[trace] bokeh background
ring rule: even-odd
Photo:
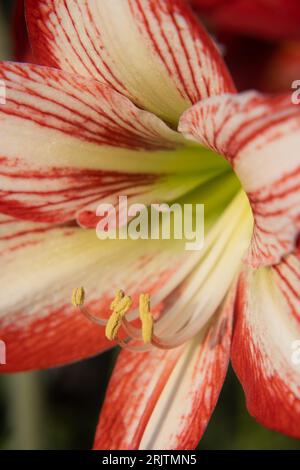
[[[92,447],[94,433],[108,380],[118,353],[116,349],[102,355],[82,362],[51,370],[9,375],[0,373],[0,449],[88,449]],[[279,92],[289,89],[293,80],[300,79],[300,20],[299,30],[290,28],[274,28],[244,24],[245,18],[234,17],[235,21],[222,21],[222,17],[215,17],[213,9],[207,6],[216,3],[199,0],[191,0],[198,8],[197,12],[218,43],[240,90],[253,88],[269,92]],[[198,449],[300,449],[300,442],[264,428],[257,423],[249,415],[246,409],[243,391],[232,370],[230,370],[214,415],[200,444]],[[32,60],[26,37],[25,21],[22,17],[22,1],[0,0],[0,60]]]

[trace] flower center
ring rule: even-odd
[[[197,193],[198,198],[206,197],[206,234],[203,250],[187,253],[182,264],[171,279],[161,286],[151,297],[152,310],[155,314],[151,313],[149,293],[140,293],[138,308],[132,308],[132,301],[130,296],[119,290],[110,306],[111,314],[108,319],[100,318],[92,314],[84,304],[84,292],[82,288],[74,290],[71,302],[91,321],[105,328],[106,337],[112,341],[116,341],[121,347],[134,351],[146,351],[152,348],[171,349],[184,344],[206,327],[222,302],[241,267],[243,257],[247,250],[252,235],[253,220],[249,203],[246,194],[237,187],[234,175],[228,173]]]
[[[73,290],[72,302],[89,320],[105,328],[105,334],[108,339],[116,342],[124,348],[135,351],[146,351],[152,348],[171,349],[179,346],[188,341],[208,325],[212,317],[217,311],[240,270],[243,258],[249,246],[253,227],[253,217],[248,199],[230,165],[220,156],[199,147],[199,155],[194,155],[196,160],[198,156],[199,168],[193,175],[196,183],[192,186],[186,183],[185,195],[174,201],[181,206],[203,204],[205,213],[204,234],[204,246],[198,251],[182,251],[181,239],[176,246],[176,235],[167,243],[178,251],[179,263],[170,276],[159,288],[147,287],[148,292],[152,292],[150,309],[150,294],[134,291],[139,297],[138,307],[133,309],[131,297],[119,289],[110,306],[111,313],[109,318],[100,318],[91,313],[84,303],[84,292],[82,288]],[[183,172],[181,176],[183,186],[187,181],[191,174]]]

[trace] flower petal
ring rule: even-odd
[[[232,349],[232,359],[234,368],[244,388],[249,412],[261,423],[266,426],[294,437],[300,438],[300,333],[300,252],[290,255],[279,265],[273,268],[261,268],[255,272],[250,270],[243,275],[240,282],[238,298],[238,309]]]
[[[220,56],[212,42],[194,16],[186,3],[179,0],[124,0],[120,2],[108,0],[62,1],[27,0],[27,16],[32,45],[40,63],[53,66],[85,76],[90,76],[108,84],[131,99],[140,106],[160,116],[169,122],[176,123],[181,113],[191,104],[205,97],[233,90],[233,85]]]
[[[249,197],[255,219],[255,224],[251,248],[249,252],[248,261],[254,267],[278,263],[282,257],[293,250],[300,227],[300,155],[299,151],[300,141],[300,107],[292,104],[290,95],[281,97],[266,97],[257,93],[251,92],[238,95],[225,95],[205,100],[196,105],[184,114],[179,127],[183,134],[198,141],[224,155],[233,167]]]
[[[6,343],[7,355],[7,364],[0,367],[2,372],[10,372],[26,370],[36,368],[46,368],[74,361],[100,352],[110,347],[110,343],[106,341],[102,332],[90,323],[70,305],[70,292],[66,286],[72,279],[63,279],[59,274],[61,268],[66,267],[67,260],[59,263],[60,250],[63,246],[70,249],[70,245],[76,238],[76,229],[68,227],[61,229],[50,228],[43,224],[37,224],[19,221],[0,215],[1,288],[0,309],[0,337]],[[69,265],[72,260],[71,255]]]
[[[184,270],[189,257],[181,241],[129,241],[98,240],[94,231],[71,226],[50,228],[45,225],[16,221],[1,215],[0,224],[0,242],[1,264],[0,283],[1,287],[0,308],[0,338],[7,344],[7,364],[0,367],[2,371],[14,371],[49,367],[81,359],[100,352],[113,345],[105,340],[104,329],[88,321],[84,316],[71,306],[71,294],[74,287],[83,285],[87,292],[86,306],[99,316],[105,318],[110,314],[109,306],[116,290],[122,288],[133,297],[136,307],[139,293],[145,289],[153,295],[163,285],[173,281],[174,276],[180,276],[180,270]]]
[[[183,347],[167,351],[157,349],[148,353],[138,354],[122,351],[119,357],[108,388],[104,405],[100,417],[94,445],[94,449],[195,449],[205,429],[213,411],[223,383],[227,369],[229,356],[232,325],[232,318],[235,290],[232,290],[216,318],[206,332],[199,339],[199,336]]]
[[[195,148],[182,148],[186,144],[181,136],[169,128],[152,114],[138,109],[127,99],[107,86],[93,80],[77,77],[61,71],[33,65],[2,63],[0,67],[0,77],[6,84],[6,104],[0,107],[0,170],[1,176],[0,211],[19,218],[42,222],[61,223],[90,212],[92,205],[94,219],[95,207],[101,202],[115,203],[118,194],[125,194],[130,198],[139,197],[140,202],[176,197],[194,186],[198,177],[193,170],[204,164],[209,175],[217,170],[220,163],[216,161],[211,165],[194,158]],[[171,175],[182,171],[190,173],[185,185]]]

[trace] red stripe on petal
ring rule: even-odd
[[[62,223],[77,218],[82,222],[81,212],[85,213],[87,207],[94,205],[93,217],[95,224],[82,224],[88,227],[95,227],[97,222],[96,209],[101,202],[109,202],[114,205],[118,206],[118,196],[125,193],[129,200],[135,196],[145,195],[158,179],[159,175],[151,175],[70,168],[48,167],[35,170],[28,168],[25,161],[0,158],[0,173],[3,189],[0,190],[0,211],[11,216],[25,220],[48,223]]]

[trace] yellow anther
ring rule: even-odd
[[[124,292],[120,290],[116,294],[115,298],[112,302],[110,308],[113,311],[107,323],[105,332],[106,336],[110,341],[116,339],[119,329],[122,323],[122,319],[131,306],[132,302],[131,298],[129,296],[125,296]]]
[[[123,298],[124,298],[125,294],[122,290],[118,290],[115,295],[115,297],[113,301],[112,301],[110,306],[110,310],[114,311],[115,309]]]
[[[79,288],[77,288],[73,289],[72,294],[72,299],[71,301],[73,306],[76,307],[82,306],[84,303],[85,296],[85,292],[83,288],[81,287]]]
[[[141,294],[139,300],[139,311],[140,317],[142,324],[142,337],[145,344],[150,343],[152,339],[153,333],[153,328],[154,324],[152,315],[150,311],[150,295],[148,294]]]

